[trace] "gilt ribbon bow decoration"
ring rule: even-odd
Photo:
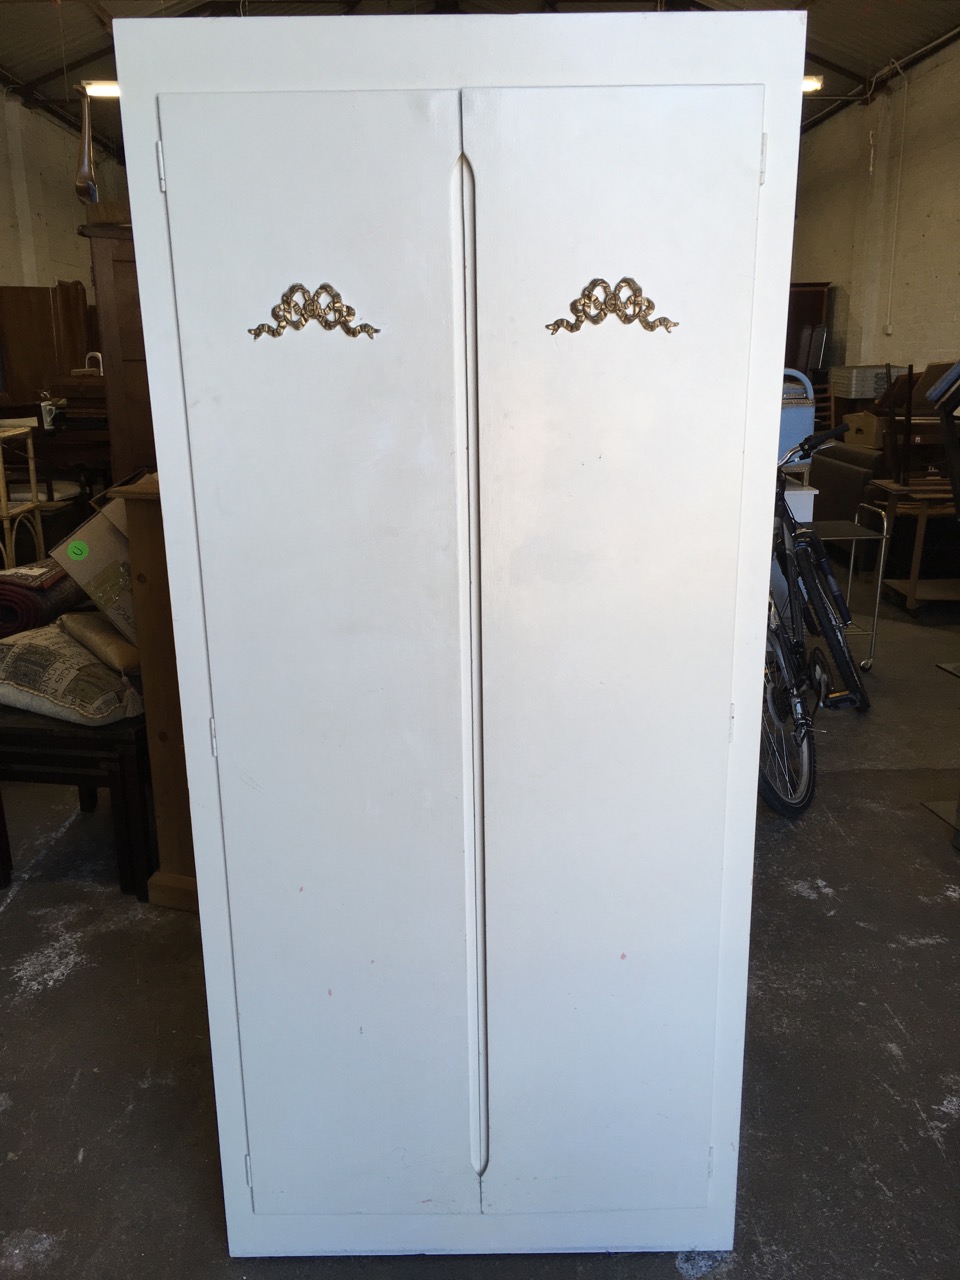
[[[578,332],[585,321],[595,325],[602,323],[608,316],[615,316],[624,324],[637,322],[648,332],[664,327],[668,332],[679,326],[677,322],[662,316],[651,321],[650,316],[656,304],[645,296],[641,288],[633,278],[623,276],[613,288],[602,278],[594,278],[569,305],[575,322],[562,317],[545,326],[554,335],[562,328],[570,332]]]
[[[248,330],[255,340],[265,333],[278,339],[288,327],[295,330],[301,329],[311,320],[317,320],[325,330],[342,329],[349,337],[356,337],[363,333],[372,339],[380,330],[366,323],[354,326],[356,313],[354,308],[344,303],[341,295],[330,283],[323,283],[312,293],[302,284],[294,284],[283,294],[280,303],[273,307],[271,313],[273,319],[277,322],[275,327],[264,323]]]

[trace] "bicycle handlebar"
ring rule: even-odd
[[[840,426],[810,435],[789,451],[780,460],[778,465],[783,466],[796,457],[806,459],[822,447],[829,441],[839,438],[849,430],[847,423]]]

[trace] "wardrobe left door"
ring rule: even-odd
[[[476,968],[466,946],[473,879],[468,534],[459,99],[451,92],[293,92],[161,95],[160,116],[215,724],[233,953],[254,1214],[426,1214],[479,1212],[479,1181],[470,1156],[478,1125],[470,1069]]]

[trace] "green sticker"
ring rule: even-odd
[[[68,544],[67,550],[67,554],[70,559],[76,561],[81,561],[87,558],[89,554],[89,546],[84,540],[75,540]]]

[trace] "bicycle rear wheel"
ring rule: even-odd
[[[810,553],[806,550],[798,549],[797,558],[798,568],[808,604],[820,636],[825,642],[838,677],[844,688],[856,698],[856,709],[861,713],[869,710],[870,700],[847,644],[844,626],[825,590]]]
[[[760,749],[759,795],[767,806],[782,816],[797,817],[808,808],[813,798],[816,776],[814,740],[801,689],[792,675],[777,632],[769,626],[767,633]]]

